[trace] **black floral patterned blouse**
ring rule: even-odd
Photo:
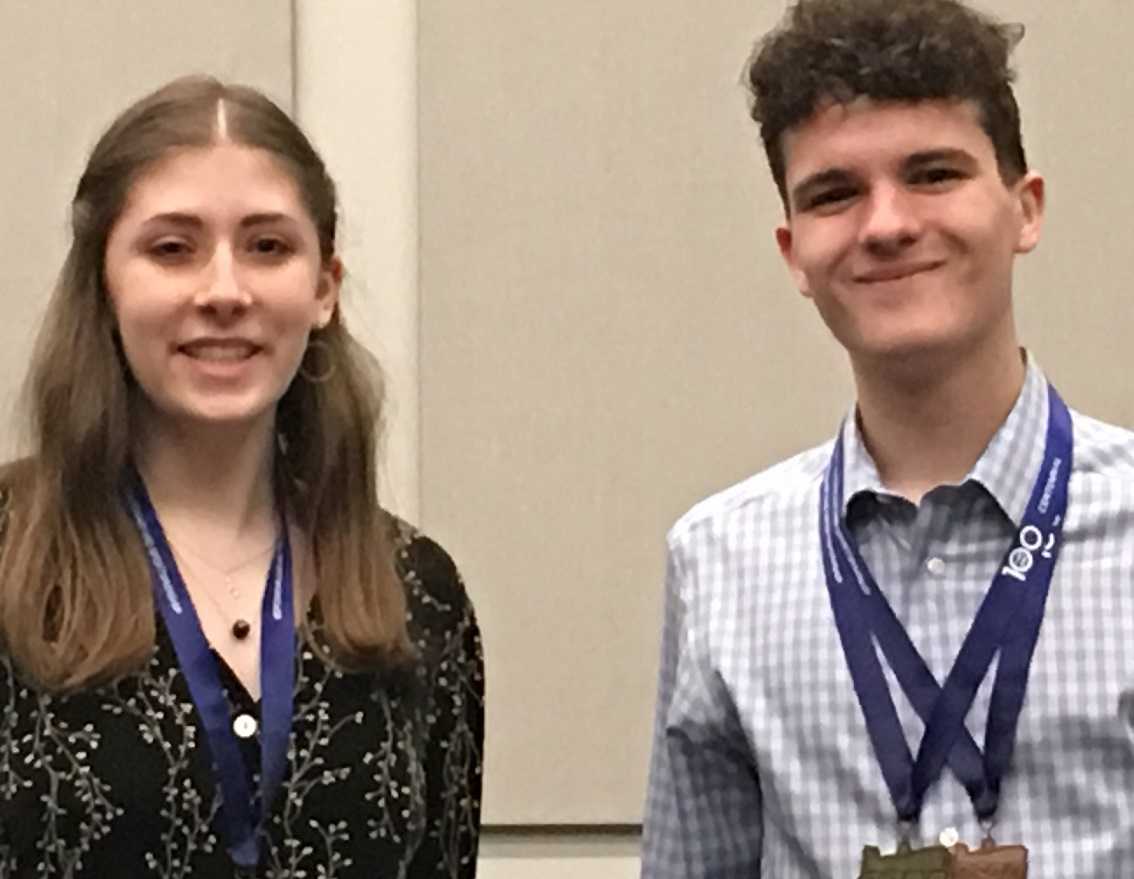
[[[295,710],[286,777],[265,821],[259,877],[355,879],[473,879],[476,869],[483,732],[483,661],[477,623],[457,570],[441,546],[400,524],[398,562],[407,588],[410,634],[422,657],[414,670],[397,676],[335,672],[302,642],[297,652]],[[218,818],[219,797],[205,745],[205,735],[159,615],[157,645],[147,668],[112,685],[64,696],[47,695],[26,684],[0,652],[0,877],[180,877],[204,879],[237,875],[225,849]],[[249,737],[240,739],[247,766],[258,767],[257,707],[222,662],[222,677],[235,720]],[[310,614],[318,643],[317,609]]]

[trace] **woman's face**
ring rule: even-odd
[[[334,312],[341,278],[340,263],[321,259],[317,231],[294,182],[268,151],[222,142],[208,147],[178,149],[147,170],[131,187],[125,206],[107,238],[105,280],[129,368],[158,417],[184,422],[249,422],[274,418],[275,407],[299,369],[311,330],[326,325]]]

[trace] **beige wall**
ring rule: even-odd
[[[388,507],[411,522],[419,520],[418,278],[416,2],[409,0],[294,0],[296,113],[335,175],[340,201],[340,247],[348,275],[343,294],[344,311],[352,331],[381,359],[386,379],[386,445],[381,466],[381,496]]]
[[[1134,309],[1129,292],[1132,280],[1128,255],[1132,235],[1129,217],[1134,216],[1134,188],[1121,171],[1129,163],[1134,134],[1134,81],[1129,47],[1134,43],[1134,6],[1126,0],[1082,0],[1066,3],[1035,3],[1030,0],[1000,0],[987,6],[1028,24],[1028,32],[1018,52],[1020,75],[1018,93],[1025,122],[1026,146],[1030,162],[1048,177],[1048,208],[1043,240],[1037,252],[1022,261],[1017,277],[1017,299],[1022,335],[1073,406],[1112,422],[1134,427],[1134,393],[1126,375],[1134,363],[1128,339],[1134,337]]]
[[[494,823],[633,823],[640,820],[653,696],[665,529],[689,503],[832,429],[846,396],[840,356],[802,300],[790,293],[770,236],[775,210],[737,80],[754,33],[777,17],[774,5],[724,0],[697,3],[614,3],[586,0],[558,7],[556,17],[526,0],[487,0],[477,4],[423,4],[420,11],[422,516],[426,526],[455,551],[477,593],[491,668],[486,815]],[[783,365],[808,360],[798,382],[784,380]],[[808,374],[835,375],[833,384],[803,380]]]

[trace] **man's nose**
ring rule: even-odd
[[[922,221],[915,198],[900,186],[887,184],[873,187],[869,194],[866,207],[867,211],[861,230],[861,242],[866,248],[879,255],[884,255],[902,250],[918,240],[922,233]]]

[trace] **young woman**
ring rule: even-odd
[[[443,549],[379,507],[374,458],[381,399],[367,356],[344,327],[338,300],[343,270],[335,251],[336,201],[333,183],[306,137],[280,109],[254,90],[196,77],[174,82],[127,109],[96,144],[72,205],[72,241],[27,380],[33,453],[4,469],[0,493],[0,877],[211,876],[474,877],[483,732],[483,662],[474,614],[457,571]]]

